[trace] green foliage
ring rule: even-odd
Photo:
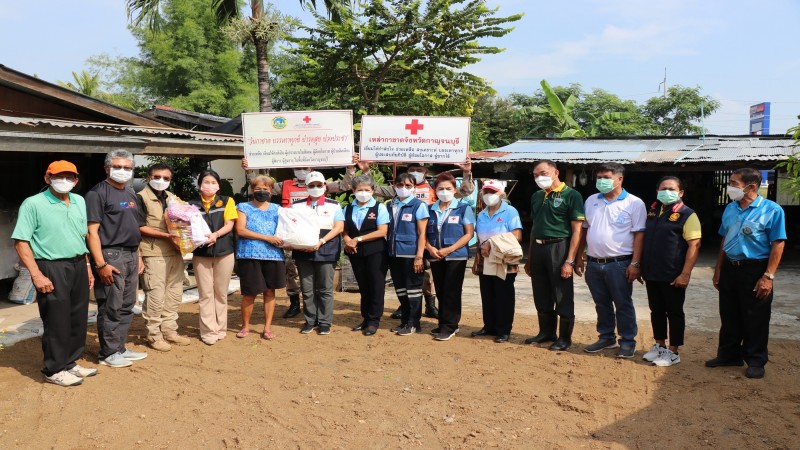
[[[515,142],[527,132],[527,125],[517,113],[517,109],[509,97],[501,97],[489,95],[485,95],[478,98],[473,111],[470,133],[470,143],[473,151],[477,151],[505,146]]]
[[[125,96],[117,94],[105,92],[102,88],[104,84],[101,80],[100,74],[83,70],[79,73],[72,71],[73,81],[58,81],[57,84],[63,87],[108,103],[110,103],[124,108],[133,109],[136,107],[135,101]]]
[[[372,165],[370,168],[370,173],[377,185],[383,185],[387,182],[384,173],[385,170],[392,170],[387,166]],[[334,194],[333,197],[336,201],[340,203],[341,207],[344,208],[351,203],[352,203],[355,197],[353,192],[351,191]],[[360,170],[356,170],[355,177],[364,173]],[[340,174],[340,180],[343,178]]]
[[[666,136],[697,135],[703,132],[702,127],[693,123],[701,118],[701,103],[705,115],[710,115],[719,108],[720,103],[709,96],[701,96],[700,87],[690,88],[677,85],[669,88],[666,97],[655,97],[648,99],[641,109],[642,114],[650,119],[652,126],[652,134]]]
[[[586,94],[578,83],[564,87],[551,87],[542,79],[542,88],[532,95],[512,94],[509,98],[519,109],[518,116],[528,124],[527,130],[529,136],[566,137],[624,136],[678,135],[701,134],[702,128],[694,123],[701,118],[700,107],[702,102],[705,114],[711,114],[720,106],[712,97],[700,95],[700,88],[689,88],[674,86],[668,90],[667,98],[653,97],[642,106],[631,100],[622,100],[617,96],[601,89],[595,89]]]
[[[792,193],[795,199],[800,199],[800,152],[795,151],[787,160],[780,163],[775,166],[776,171],[782,169],[786,171],[788,176],[785,183],[785,188]],[[788,130],[786,134],[793,134],[793,138],[795,139],[794,148],[800,147],[800,124]]]
[[[131,29],[139,44],[140,56],[133,58],[111,58],[104,56],[90,60],[90,65],[107,74],[117,92],[136,97],[144,105],[166,104],[177,108],[230,117],[238,116],[242,111],[255,111],[258,104],[256,65],[252,44],[241,47],[228,39],[217,25],[217,19],[213,7],[219,0],[164,0],[157,3],[159,13],[158,28],[154,29],[142,25],[152,26],[153,21],[135,21]],[[153,3],[146,0],[137,3]]]
[[[463,70],[481,59],[480,55],[498,53],[503,49],[481,44],[479,40],[504,36],[512,30],[504,25],[521,19],[521,15],[495,17],[496,9],[488,8],[484,1],[474,0],[366,0],[359,14],[353,13],[340,22],[329,20],[316,13],[317,27],[306,27],[307,37],[289,39],[297,45],[289,51],[294,58],[289,58],[276,70],[279,81],[275,88],[282,99],[307,98],[306,102],[318,108],[352,109],[358,114],[469,115],[479,96],[493,92],[487,81]]]

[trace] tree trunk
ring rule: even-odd
[[[267,44],[261,40],[254,37],[254,41],[257,61],[257,74],[259,94],[259,111],[264,112],[271,112],[272,110],[271,96],[269,80],[269,62],[267,48]]]
[[[253,35],[252,38],[255,46],[257,62],[257,75],[259,95],[259,112],[271,112],[272,108],[270,87],[269,80],[269,63],[268,46],[266,42]],[[263,20],[264,15],[263,4],[263,0],[251,0],[251,8],[252,18],[254,22]]]

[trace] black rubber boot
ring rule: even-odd
[[[283,318],[292,318],[296,316],[300,313],[300,299],[299,294],[290,295],[290,305],[289,307],[283,316]]]
[[[538,313],[539,332],[536,336],[529,338],[524,341],[525,344],[541,343],[546,342],[554,342],[557,338],[556,332],[557,320],[556,312],[550,312],[546,313]]]
[[[391,319],[395,319],[398,320],[402,318],[402,306],[399,306],[396,311],[391,314]]]
[[[439,318],[439,312],[435,304],[436,299],[435,295],[425,296],[425,305],[424,316],[431,318]]]
[[[549,348],[549,350],[556,351],[564,351],[570,348],[572,344],[571,337],[573,331],[575,319],[573,318],[567,318],[561,317],[559,325],[559,337]]]

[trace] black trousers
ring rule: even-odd
[[[646,285],[649,307],[651,311],[651,322],[655,340],[666,340],[669,334],[669,345],[680,346],[684,344],[685,316],[683,306],[685,301],[686,289],[673,286],[668,282],[646,281]]]
[[[114,273],[112,285],[104,285],[96,270],[94,270],[95,281],[94,292],[98,307],[97,326],[100,348],[98,357],[102,360],[116,353],[124,353],[129,330],[133,317],[133,309],[135,305],[138,285],[138,253],[136,249],[124,249],[104,248],[103,252],[105,261],[121,272]]]
[[[438,293],[439,305],[439,328],[442,333],[452,333],[458,328],[461,317],[462,305],[462,293],[467,261],[463,260],[445,261],[431,261],[430,265],[436,292]]]
[[[388,256],[382,251],[368,256],[352,255],[348,254],[355,277],[359,287],[360,299],[361,315],[367,326],[379,326],[384,307],[385,285],[386,274],[388,269]]]
[[[726,260],[722,264],[719,285],[719,306],[721,325],[717,357],[726,360],[744,360],[750,367],[762,367],[768,362],[768,353],[767,349],[771,308],[773,297],[772,293],[765,299],[757,299],[753,290],[767,268],[767,262],[749,265],[734,266]]]
[[[84,353],[86,338],[89,295],[88,270],[85,257],[83,255],[70,260],[37,260],[38,269],[52,282],[54,290],[46,294],[39,292],[37,298],[39,313],[44,325],[44,332],[42,338],[42,348],[44,356],[44,367],[41,371],[47,376],[73,368],[77,359]]]
[[[483,314],[484,329],[490,334],[497,335],[510,334],[513,323],[515,308],[515,294],[514,283],[517,273],[508,273],[505,280],[495,276],[479,275],[479,281]]]
[[[414,262],[414,258],[389,257],[389,267],[396,293],[400,302],[402,315],[401,320],[401,325],[410,325],[419,329],[422,310],[422,294],[423,272],[415,273],[413,268]]]
[[[533,290],[534,301],[538,314],[554,314],[569,319],[574,318],[574,286],[572,277],[565,279],[561,277],[561,269],[567,258],[569,246],[569,239],[565,239],[559,242],[544,244],[533,243],[531,257],[531,279]]]

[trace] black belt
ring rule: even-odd
[[[564,240],[568,238],[553,238],[549,239],[534,239],[535,244],[544,245],[565,241]]]
[[[84,254],[73,257],[67,258],[62,258],[49,260],[45,259],[34,259],[37,261],[64,262],[75,262],[83,260],[85,261],[86,260],[86,256],[87,255]]]
[[[612,262],[628,261],[632,259],[632,255],[626,255],[622,256],[605,258],[596,258],[589,256],[587,256],[588,261],[597,263],[602,264],[606,264]]]
[[[138,246],[111,246],[107,247],[102,247],[102,250],[123,250],[131,252],[137,251],[138,250]]]
[[[734,266],[755,265],[760,265],[766,263],[769,259],[754,259],[734,260],[726,258],[730,264]]]

